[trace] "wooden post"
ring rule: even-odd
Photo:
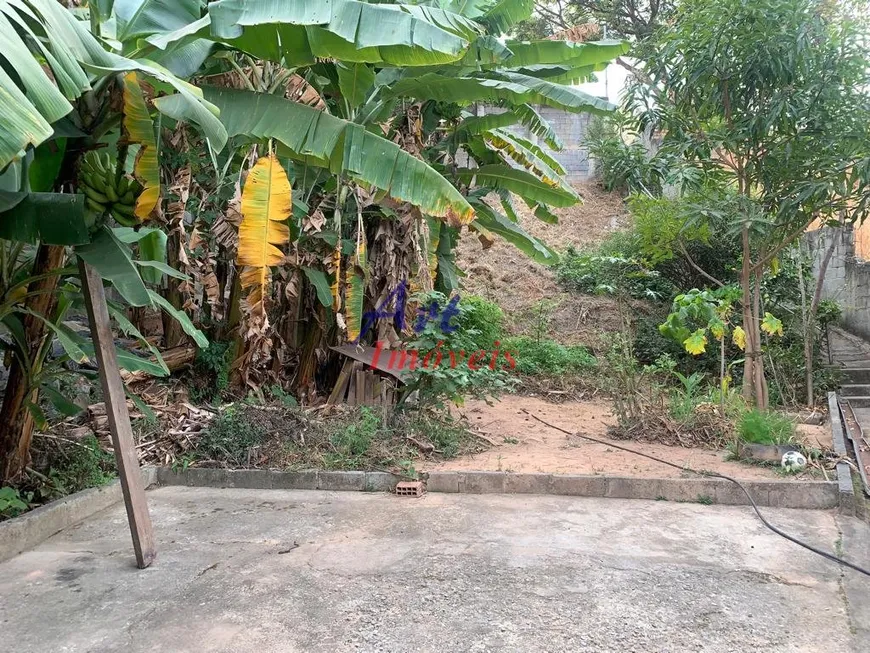
[[[95,269],[80,259],[79,266],[92,338],[96,355],[109,425],[133,543],[137,566],[141,569],[148,567],[156,556],[154,537],[130,422],[124,386],[120,375],[102,279]]]

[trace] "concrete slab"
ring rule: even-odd
[[[854,620],[868,615],[870,582],[772,534],[745,507],[561,496],[430,494],[415,500],[373,493],[195,488],[174,485],[148,492],[160,552],[154,566],[141,572],[134,568],[123,506],[119,504],[47,540],[37,548],[0,564],[0,650],[19,652],[124,652],[466,651],[784,651],[865,652],[870,649],[870,633]],[[847,556],[868,566],[868,525],[853,519],[839,525],[833,512],[767,509],[764,514],[781,527],[827,550],[842,546]]]

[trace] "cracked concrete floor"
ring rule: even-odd
[[[420,499],[402,499],[382,494],[244,490],[168,487],[148,492],[160,549],[156,563],[144,572],[134,568],[124,509],[120,504],[52,537],[34,550],[0,564],[0,652],[84,652],[457,651],[793,651],[870,651],[870,581],[793,545],[765,529],[747,508],[675,503],[565,497],[433,494]],[[828,512],[771,510],[765,512],[777,524],[827,550],[841,549],[847,558],[870,566],[870,531],[864,523]]]

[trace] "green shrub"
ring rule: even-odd
[[[355,420],[349,423],[333,435],[332,442],[337,454],[344,458],[357,459],[367,454],[381,429],[381,421],[372,408],[362,406]]]
[[[585,347],[563,345],[550,339],[537,339],[527,336],[519,336],[505,339],[502,343],[502,349],[511,351],[516,363],[515,371],[522,374],[546,376],[559,376],[569,374],[575,374],[593,368],[596,364],[596,359]]]
[[[652,156],[636,134],[627,129],[627,117],[616,114],[607,118],[598,118],[591,121],[586,140],[591,156],[595,159],[597,172],[606,191],[633,192],[661,193],[663,184],[668,172],[668,162],[664,156]]]
[[[267,434],[264,428],[258,423],[248,418],[244,409],[236,406],[230,406],[215,417],[209,424],[202,436],[197,447],[197,457],[202,460],[214,460],[227,463],[236,466],[245,466],[249,464],[252,450],[264,443]]]
[[[190,390],[193,401],[218,401],[229,386],[230,359],[229,355],[230,343],[224,342],[210,342],[209,348],[198,349],[194,363],[194,374]]]
[[[669,300],[674,294],[676,288],[656,271],[648,267],[631,249],[631,239],[621,235],[610,241],[606,241],[595,250],[582,252],[569,247],[560,259],[555,269],[558,282],[570,291],[592,294],[626,296],[657,301]],[[617,245],[627,245],[622,253],[617,251]]]
[[[473,345],[473,349],[491,349],[495,341],[499,341],[504,336],[504,313],[498,305],[484,298],[474,295],[461,295],[458,304],[460,315],[453,321],[459,329]]]
[[[755,409],[744,412],[741,416],[737,425],[739,435],[742,440],[749,443],[771,445],[787,444],[793,441],[796,429],[795,424],[791,419],[775,412],[764,412]]]
[[[410,349],[418,351],[420,363],[426,360],[429,352],[441,352],[441,363],[424,366],[420,364],[406,379],[405,398],[417,390],[417,404],[443,407],[447,400],[460,405],[466,395],[478,398],[496,397],[511,387],[513,380],[506,370],[506,362],[502,358],[493,370],[488,365],[490,354],[502,332],[503,314],[498,306],[481,297],[461,297],[453,306],[457,313],[450,318],[449,327],[446,331],[440,314],[423,322],[417,334],[404,344]],[[442,312],[451,304],[443,294],[435,292],[416,295],[414,299],[422,309],[434,306]],[[471,366],[470,359],[474,354],[485,357],[479,364]],[[437,360],[439,354],[433,353],[428,360]],[[455,362],[450,352],[458,357]]]
[[[89,435],[80,440],[77,444],[59,449],[57,454],[52,456],[47,476],[53,485],[54,498],[77,492],[88,488],[102,486],[112,481],[116,475],[116,470],[114,456],[103,450],[95,436]]]
[[[21,496],[18,489],[10,487],[0,487],[0,520],[8,519],[16,516],[24,512],[28,509],[28,504]]]

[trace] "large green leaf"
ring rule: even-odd
[[[356,108],[365,102],[374,85],[375,79],[375,74],[371,67],[364,64],[345,64],[337,63],[336,67],[339,80],[339,87],[343,97],[351,108]]]
[[[465,117],[458,126],[455,132],[455,136],[461,143],[468,134],[477,135],[498,128],[509,126],[519,122],[528,128],[531,132],[539,137],[550,147],[555,150],[561,150],[563,145],[558,136],[548,122],[539,115],[531,105],[524,104],[515,106],[511,110],[498,113],[491,113],[481,116]]]
[[[123,42],[135,37],[165,32],[181,28],[200,18],[200,0],[114,0],[114,12],[116,20],[116,38]]]
[[[47,192],[52,190],[61,168],[66,150],[67,139],[62,137],[48,140],[44,142],[35,149],[33,159],[28,168],[28,174],[31,191]]]
[[[49,124],[71,111],[72,105],[68,102],[90,88],[88,72],[100,76],[133,70],[137,70],[175,88],[184,99],[174,104],[173,118],[191,121],[198,125],[216,150],[222,149],[227,137],[211,106],[204,103],[196,88],[184,83],[159,64],[145,60],[134,61],[105,50],[103,46],[74,15],[55,0],[3,0],[0,4],[0,38],[4,44],[4,56],[8,57],[17,79],[0,66],[0,105],[10,108],[0,123],[0,170],[16,159],[27,145],[38,145],[53,135]],[[101,3],[97,10],[103,11],[107,3]],[[44,63],[36,57],[37,50]],[[159,107],[160,99],[154,102]]]
[[[200,348],[208,348],[209,344],[208,340],[204,334],[194,326],[187,314],[182,310],[177,309],[167,300],[163,296],[156,292],[148,290],[151,300],[181,325],[184,332],[191,337]]]
[[[42,315],[34,311],[24,308],[19,308],[18,311],[25,313],[42,321],[45,326],[54,333],[63,349],[70,359],[78,363],[85,362],[88,357],[81,346],[84,340],[68,327],[61,323],[56,324]]]
[[[298,58],[308,59],[314,56],[352,62],[385,63],[395,65],[432,65],[451,62],[460,59],[468,45],[468,40],[457,34],[468,33],[473,27],[461,16],[452,16],[447,12],[434,9],[424,11],[422,7],[387,4],[372,4],[350,0],[334,0],[318,2],[307,0],[219,0],[208,5],[212,34],[218,39],[260,57],[282,60],[289,64],[308,63]],[[310,47],[310,55],[305,58],[304,45]]]
[[[549,265],[555,264],[558,260],[558,255],[546,245],[529,234],[518,224],[513,222],[505,216],[494,210],[482,201],[475,201],[476,217],[471,227],[479,225],[489,232],[500,236],[514,245],[538,263]]]
[[[535,0],[493,0],[486,9],[482,16],[478,20],[486,25],[491,33],[501,34],[508,32],[514,25],[531,17],[535,4]]]
[[[0,66],[0,105],[6,108],[3,120],[0,124],[0,170],[19,156],[28,145],[37,145],[50,137],[53,132],[49,123],[31,103],[7,74]]]
[[[133,262],[130,248],[115,237],[109,228],[104,227],[97,232],[90,244],[84,245],[76,248],[76,254],[97,270],[101,277],[111,283],[131,306],[151,306],[151,298],[140,276],[137,268]]]
[[[28,99],[44,119],[49,123],[56,121],[71,111],[73,107],[63,94],[43,70],[4,12],[0,12],[0,42],[2,42],[2,55],[19,79]],[[15,110],[14,106],[8,108]]]
[[[425,213],[460,223],[467,223],[473,218],[473,211],[463,196],[444,178],[427,164],[404,151],[395,144],[355,124],[277,96],[230,89],[218,89],[205,87],[206,98],[220,109],[220,119],[231,136],[245,136],[259,140],[273,138],[289,150],[288,154],[338,173],[343,172],[362,182],[383,190],[394,198],[417,206]]]
[[[55,245],[80,245],[89,242],[88,230],[85,223],[85,204],[83,195],[64,193],[14,193],[0,192],[0,210],[5,206],[12,206],[9,210],[0,213],[0,238],[35,244],[39,242]]]
[[[527,127],[532,133],[540,138],[553,150],[560,150],[564,147],[560,138],[547,120],[542,117],[530,104],[526,104],[513,107],[512,112],[516,114],[519,118],[521,123]]]
[[[333,295],[330,287],[330,283],[325,274],[322,270],[306,267],[301,267],[310,283],[315,287],[318,299],[323,306],[329,307],[333,306]]]
[[[554,187],[546,184],[533,175],[525,171],[512,168],[506,165],[493,164],[483,166],[479,168],[459,170],[456,175],[459,180],[469,185],[473,183],[477,185],[495,190],[508,190],[520,196],[529,203],[541,203],[558,207],[567,207],[576,204],[580,199],[576,192],[564,186]]]
[[[606,63],[619,56],[627,53],[630,47],[629,42],[613,40],[581,43],[554,40],[543,40],[539,41],[508,41],[504,44],[513,54],[503,62],[503,67],[514,68],[545,64],[563,64],[566,68],[577,68]]]
[[[168,376],[164,367],[148,358],[142,357],[124,349],[116,346],[115,349],[116,357],[119,368],[131,372],[142,371],[156,377]],[[81,344],[81,349],[93,360],[95,356],[93,344],[90,340]]]
[[[116,322],[121,332],[128,336],[136,338],[140,344],[147,348],[152,354],[156,362],[161,368],[164,374],[168,376],[170,372],[159,350],[144,337],[144,336],[127,317],[123,308],[113,302],[109,301],[107,304],[109,314]]]
[[[428,73],[419,76],[402,79],[386,90],[388,94],[448,102],[469,103],[478,101],[505,102],[516,105],[529,103],[547,105],[573,112],[588,112],[602,114],[615,110],[615,105],[572,87],[565,86],[519,73],[490,73],[488,77],[451,77],[435,73]]]
[[[483,136],[486,143],[506,160],[530,172],[550,186],[559,186],[565,183],[563,177],[565,171],[561,164],[533,143],[502,129],[494,129]]]
[[[154,263],[165,264],[168,236],[161,230],[155,229],[139,241],[139,264]],[[156,285],[162,282],[163,272],[156,266],[146,266],[140,272],[143,281]]]
[[[40,386],[42,391],[56,409],[62,414],[66,416],[74,416],[81,413],[84,409],[62,395],[59,391],[49,384],[45,383]]]

